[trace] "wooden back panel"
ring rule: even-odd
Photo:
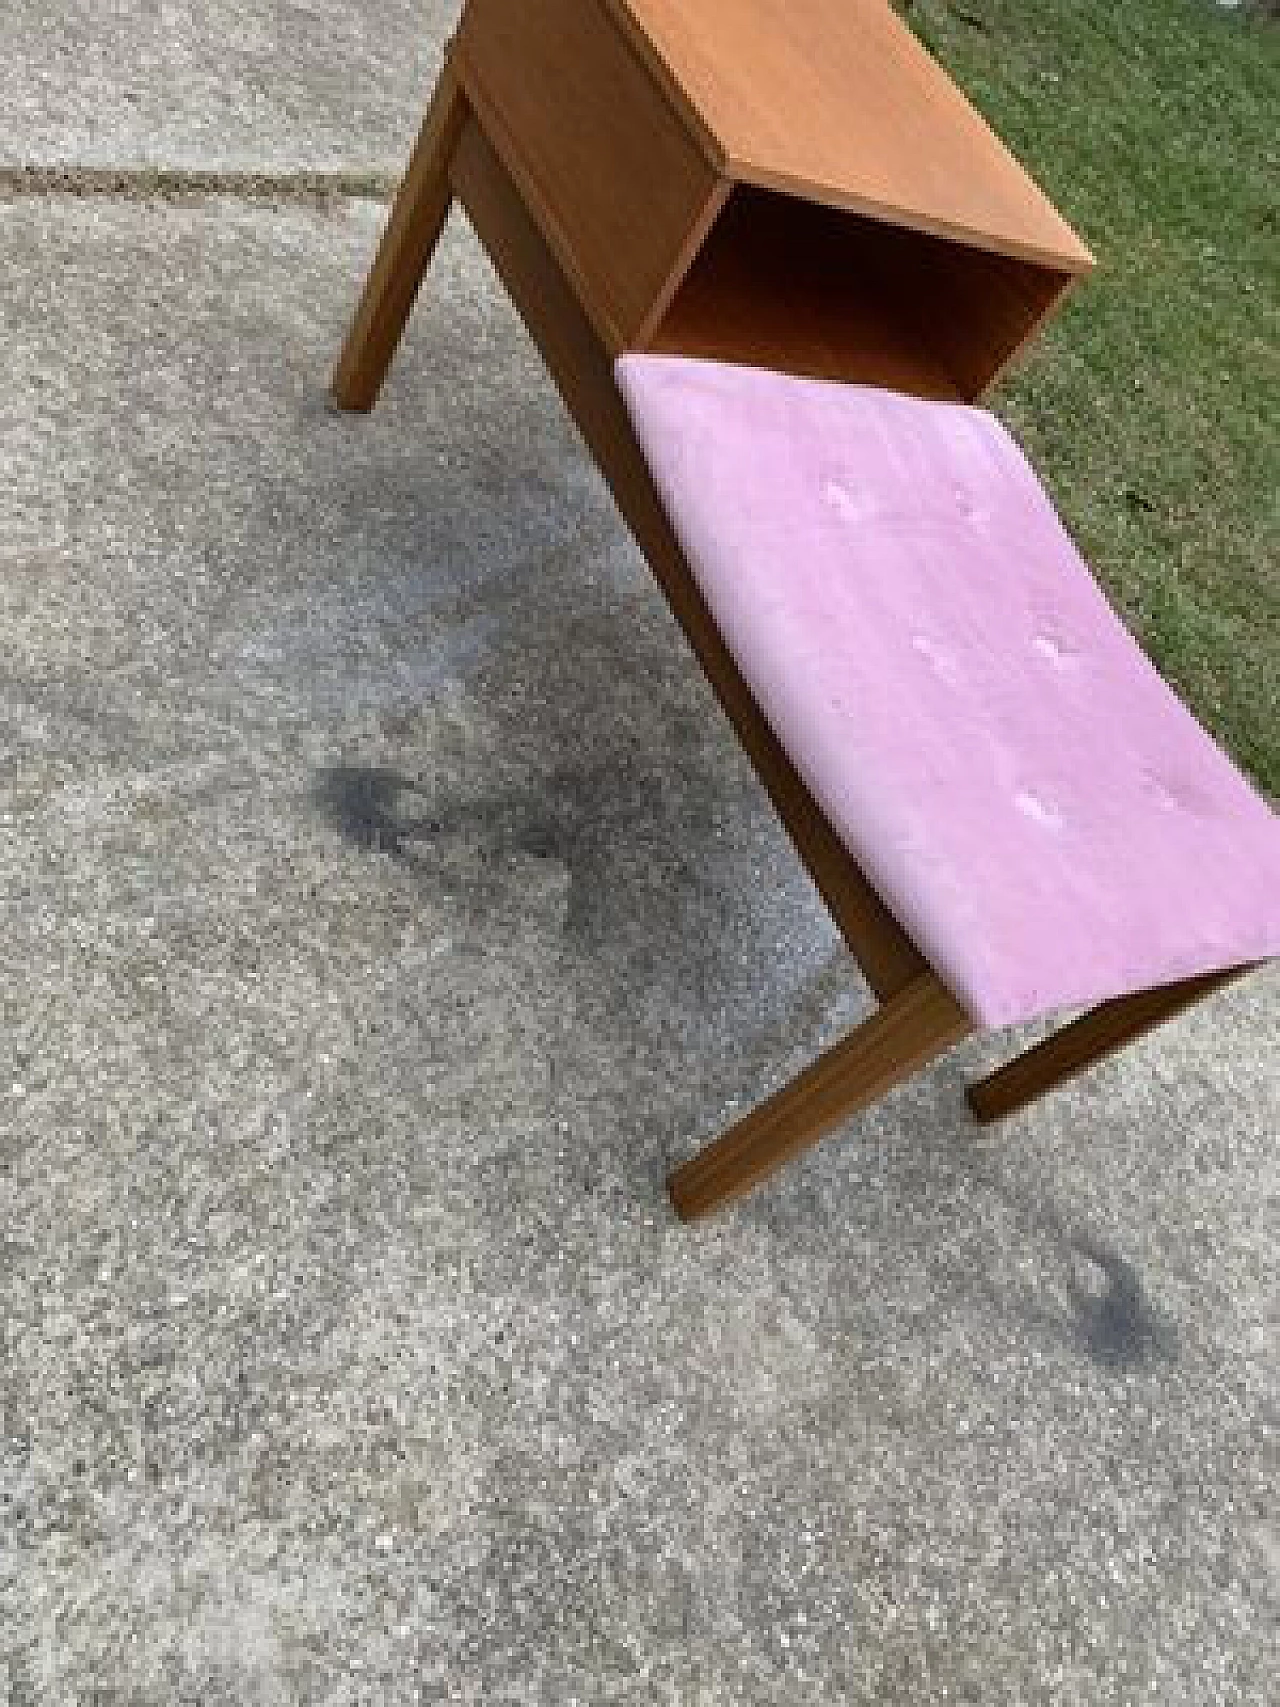
[[[738,186],[726,205],[648,343],[656,351],[737,362],[815,377],[877,385],[930,398],[971,401],[979,397],[1071,283],[1069,275],[783,195]]]

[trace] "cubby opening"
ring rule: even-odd
[[[1070,284],[1072,275],[1030,261],[994,253],[772,191],[737,185],[678,289],[649,344],[654,351],[745,363],[798,374],[880,385],[926,397],[969,400],[977,398]]]

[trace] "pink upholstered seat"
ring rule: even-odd
[[[1280,952],[1280,822],[1162,681],[1101,595],[1029,465],[1001,425],[987,412],[879,391],[677,358],[624,357],[617,376],[650,467],[703,594],[760,707],[851,855],[975,1021],[994,1026]]]

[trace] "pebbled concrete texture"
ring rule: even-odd
[[[465,226],[453,224],[381,410],[366,420],[328,412],[325,379],[384,210],[371,203],[175,206],[49,198],[0,204],[7,386],[0,400],[0,683],[6,739],[0,785],[0,1228],[4,1231],[0,1699],[9,1704],[675,1703],[1263,1703],[1274,1686],[1280,1573],[1275,1487],[1278,978],[1256,977],[981,1143],[963,1113],[963,1082],[999,1059],[999,1041],[972,1043],[724,1218],[682,1229],[662,1196],[664,1171],[860,1015],[867,1001]]]
[[[0,167],[143,168],[285,172],[299,169],[398,172],[415,133],[444,43],[461,8],[457,0],[313,0],[109,0],[43,0],[0,7]]]

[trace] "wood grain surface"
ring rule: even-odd
[[[727,190],[659,83],[596,0],[469,0],[455,47],[467,95],[597,330],[613,354],[642,343]]]
[[[1076,234],[885,0],[622,0],[601,0],[644,55],[721,172],[736,179],[825,201],[904,225],[1037,261],[1071,274],[1088,271],[1093,259]]]

